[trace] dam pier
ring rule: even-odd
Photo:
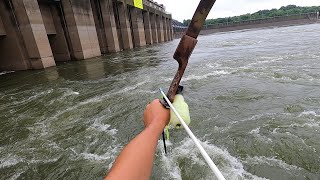
[[[19,70],[40,69],[55,66],[57,62],[65,62],[73,60],[82,60],[120,51],[173,40],[172,16],[166,12],[164,6],[150,0],[143,0],[139,7],[135,4],[135,0],[4,0],[0,2],[0,70]]]

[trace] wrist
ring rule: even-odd
[[[147,128],[153,129],[152,130],[152,131],[157,133],[160,134],[162,133],[166,125],[163,123],[155,121],[157,123],[154,123],[150,124]]]

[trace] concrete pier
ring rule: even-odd
[[[97,33],[94,21],[93,14],[90,1],[78,0],[62,0],[63,9],[65,16],[66,23],[72,46],[72,53],[71,51],[72,57],[76,60],[81,60],[98,56],[102,55],[101,54]]]
[[[141,10],[137,8],[130,8],[131,19],[132,27],[131,25],[133,38],[134,47],[139,47],[146,46],[146,37],[144,28],[143,15]]]
[[[143,13],[143,17],[144,27],[145,32],[146,44],[150,44],[149,45],[153,44],[152,29],[150,19],[150,13],[147,11]]]
[[[97,31],[100,47],[101,53],[105,54],[108,53],[112,53],[120,51],[120,46],[119,46],[117,30],[116,26],[114,13],[113,9],[113,5],[111,0],[91,0],[92,7],[93,9],[93,13]]]
[[[6,33],[2,20],[0,15],[0,37],[3,36],[7,35],[6,34]]]
[[[152,32],[152,35],[153,43],[157,43],[159,42],[158,39],[158,34],[157,19],[156,14],[151,13],[150,16],[150,20]]]
[[[163,24],[163,28],[164,36],[164,40],[165,42],[168,41],[168,37],[167,26],[167,21],[165,17],[162,18]]]
[[[117,7],[118,11],[118,15],[120,26],[120,31],[122,43],[122,47],[121,48],[126,50],[127,49],[132,49],[133,47],[133,43],[132,34],[130,26],[129,16],[130,16],[129,14],[127,5],[123,3],[119,3]]]
[[[55,6],[51,6],[48,4],[43,2],[39,2],[39,5],[42,16],[49,41],[53,55],[55,62],[60,61],[65,62],[63,61],[68,61],[71,59],[68,45],[63,27],[59,17],[59,9]]]
[[[169,35],[170,39],[169,37],[169,41],[172,41],[173,39],[173,34],[172,21],[171,19],[168,19],[168,23]]]
[[[162,16],[157,15],[156,19],[157,23],[158,40],[158,42],[162,43],[163,41],[164,43],[164,36],[163,21]]]
[[[82,60],[99,56],[102,54],[119,52],[119,51],[153,44],[172,40],[170,33],[172,16],[166,13],[164,6],[149,0],[143,0],[143,9],[135,8],[132,1],[116,0],[14,0],[4,0],[0,2],[0,70],[17,70],[40,69],[55,66],[57,62],[64,62],[72,60]]]

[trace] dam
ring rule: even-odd
[[[172,15],[167,13],[164,6],[150,0],[143,0],[138,7],[135,3],[140,1],[132,0],[2,0],[0,4],[0,70],[19,70],[42,69],[54,66],[58,63],[93,58],[109,53],[115,53],[121,51],[169,41],[173,40]]]

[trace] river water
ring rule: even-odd
[[[320,179],[320,67],[319,24],[301,26],[232,32],[199,37],[199,42],[191,58],[182,83],[185,87],[184,95],[189,105],[192,120],[190,127],[201,141],[203,146],[227,179]],[[158,88],[168,88],[177,68],[177,63],[171,58],[179,40],[145,48],[137,49],[90,60],[68,63],[44,70],[19,72],[2,72],[0,78],[0,179],[102,179],[123,147],[143,129],[142,114],[147,103],[160,96]],[[215,179],[199,152],[184,130],[171,130],[171,138],[169,142],[169,155],[164,155],[161,140],[159,144],[156,159],[151,179]]]

